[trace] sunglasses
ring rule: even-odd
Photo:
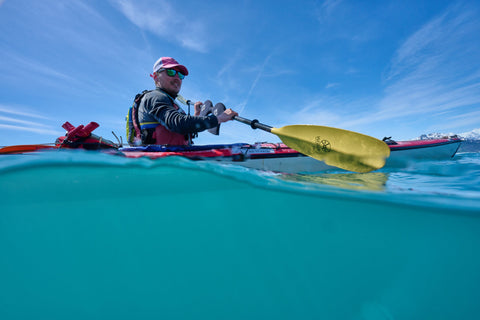
[[[163,71],[167,71],[166,72],[169,77],[174,77],[177,73],[179,78],[181,80],[183,80],[185,77],[186,76],[182,73],[176,70],[172,69],[160,69],[159,72]]]

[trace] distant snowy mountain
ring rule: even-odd
[[[419,137],[413,140],[420,140],[437,139],[443,139],[451,137],[459,137],[459,135],[452,133],[431,133],[427,134],[423,134]]]
[[[463,141],[458,151],[459,153],[464,152],[480,152],[480,128],[467,132],[458,134],[450,133],[435,133],[423,134],[415,140],[436,139],[454,137],[456,136],[462,139]]]
[[[480,128],[476,129],[475,129],[469,132],[466,132],[458,135],[464,139],[469,140],[480,140]]]
[[[439,139],[449,137],[455,137],[455,136],[465,140],[479,140],[480,142],[480,128],[467,132],[458,134],[452,133],[435,133],[423,134],[415,140],[437,139]]]

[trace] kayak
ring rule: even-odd
[[[397,141],[393,144],[389,145],[391,152],[390,158],[386,160],[389,166],[399,165],[403,165],[409,162],[425,160],[445,160],[454,157],[460,147],[462,140],[456,136],[452,138],[417,140],[405,141]]]
[[[154,145],[133,147],[105,148],[99,151],[131,158],[139,158],[146,157],[152,159],[177,156],[195,160],[209,161],[242,166],[253,169],[285,173],[297,173],[308,174],[336,170],[340,170],[336,167],[327,165],[322,161],[306,156],[282,143],[257,143],[253,144],[241,143],[230,144],[189,146],[170,146]],[[429,160],[443,160],[451,158],[455,155],[461,144],[461,140],[457,138],[442,139],[398,141],[393,145],[389,145],[391,153],[384,167],[393,167],[404,166],[408,163]],[[56,145],[19,145],[0,149],[0,154],[16,154],[63,149]]]
[[[297,146],[300,152],[283,143],[257,143],[253,144],[243,143],[208,145],[171,146],[157,145],[126,147],[95,135],[91,132],[100,126],[94,121],[85,126],[81,125],[76,127],[67,122],[61,126],[67,130],[66,136],[59,137],[55,144],[39,145],[19,145],[0,148],[0,154],[17,154],[42,151],[53,149],[82,149],[99,151],[130,158],[147,157],[153,159],[166,157],[179,156],[194,160],[210,161],[236,165],[254,169],[285,173],[312,173],[343,169],[359,172],[366,172],[386,166],[393,166],[404,165],[412,161],[429,160],[441,160],[453,157],[459,148],[462,140],[456,137],[440,139],[401,141],[395,141],[385,137],[382,141],[356,133],[333,128],[314,126],[293,126],[276,129],[241,118],[244,121],[263,127],[268,130],[275,129],[279,136]],[[329,136],[331,140],[325,140],[310,142],[312,133]],[[370,155],[374,160],[375,164],[365,166],[370,160]],[[343,150],[332,148],[333,144],[341,146]],[[292,139],[292,130],[294,135],[303,136]],[[361,154],[355,154],[359,149]],[[315,159],[319,154],[321,159]],[[330,152],[334,157],[329,157]],[[324,156],[326,161],[321,161]]]
[[[261,170],[286,173],[301,173],[308,174],[339,169],[316,159],[306,156],[282,143],[257,143],[253,144],[241,143],[230,144],[191,146],[165,146],[155,145],[119,148],[118,152],[123,156],[130,158],[136,158],[147,157],[153,159],[174,156],[180,156],[194,160],[215,161],[227,164],[239,165],[244,167]],[[387,160],[386,166],[398,166],[405,165],[412,161],[416,162],[424,160],[442,160],[452,158],[460,148],[461,138],[453,138],[422,140],[398,141],[390,140],[386,141],[391,151],[390,156]]]

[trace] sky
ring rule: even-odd
[[[163,55],[173,57],[188,68],[190,74],[183,81],[181,95],[193,101],[222,102],[245,118],[254,119],[274,127],[296,124],[311,124],[346,129],[380,138],[390,136],[397,140],[408,140],[430,132],[461,133],[480,128],[480,1],[377,0],[373,1],[335,0],[265,0],[182,0],[0,0],[0,146],[20,144],[51,143],[66,132],[60,127],[66,120],[75,125],[97,122],[101,126],[93,133],[115,141],[112,131],[125,140],[125,116],[137,92],[155,87],[150,75],[154,62]],[[233,121],[222,124],[219,137],[206,131],[200,134],[195,144],[280,141],[275,135]]]

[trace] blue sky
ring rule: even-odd
[[[429,132],[466,132],[480,127],[480,5],[477,1],[423,1],[419,0],[377,1],[330,0],[324,1],[281,1],[239,0],[234,1],[108,0],[0,0],[0,145],[50,143],[65,132],[60,126],[67,120],[76,125],[96,121],[102,126],[95,133],[113,141],[112,130],[125,138],[125,115],[136,93],[154,86],[149,74],[155,61],[162,56],[171,56],[188,67],[190,74],[184,81],[181,93],[187,99],[221,101],[244,116],[277,127],[292,124],[316,124],[352,130],[379,138],[410,139]],[[201,133],[196,144],[268,141],[279,141],[276,136],[256,130],[237,122],[222,123],[221,136],[214,136],[207,132]]]

